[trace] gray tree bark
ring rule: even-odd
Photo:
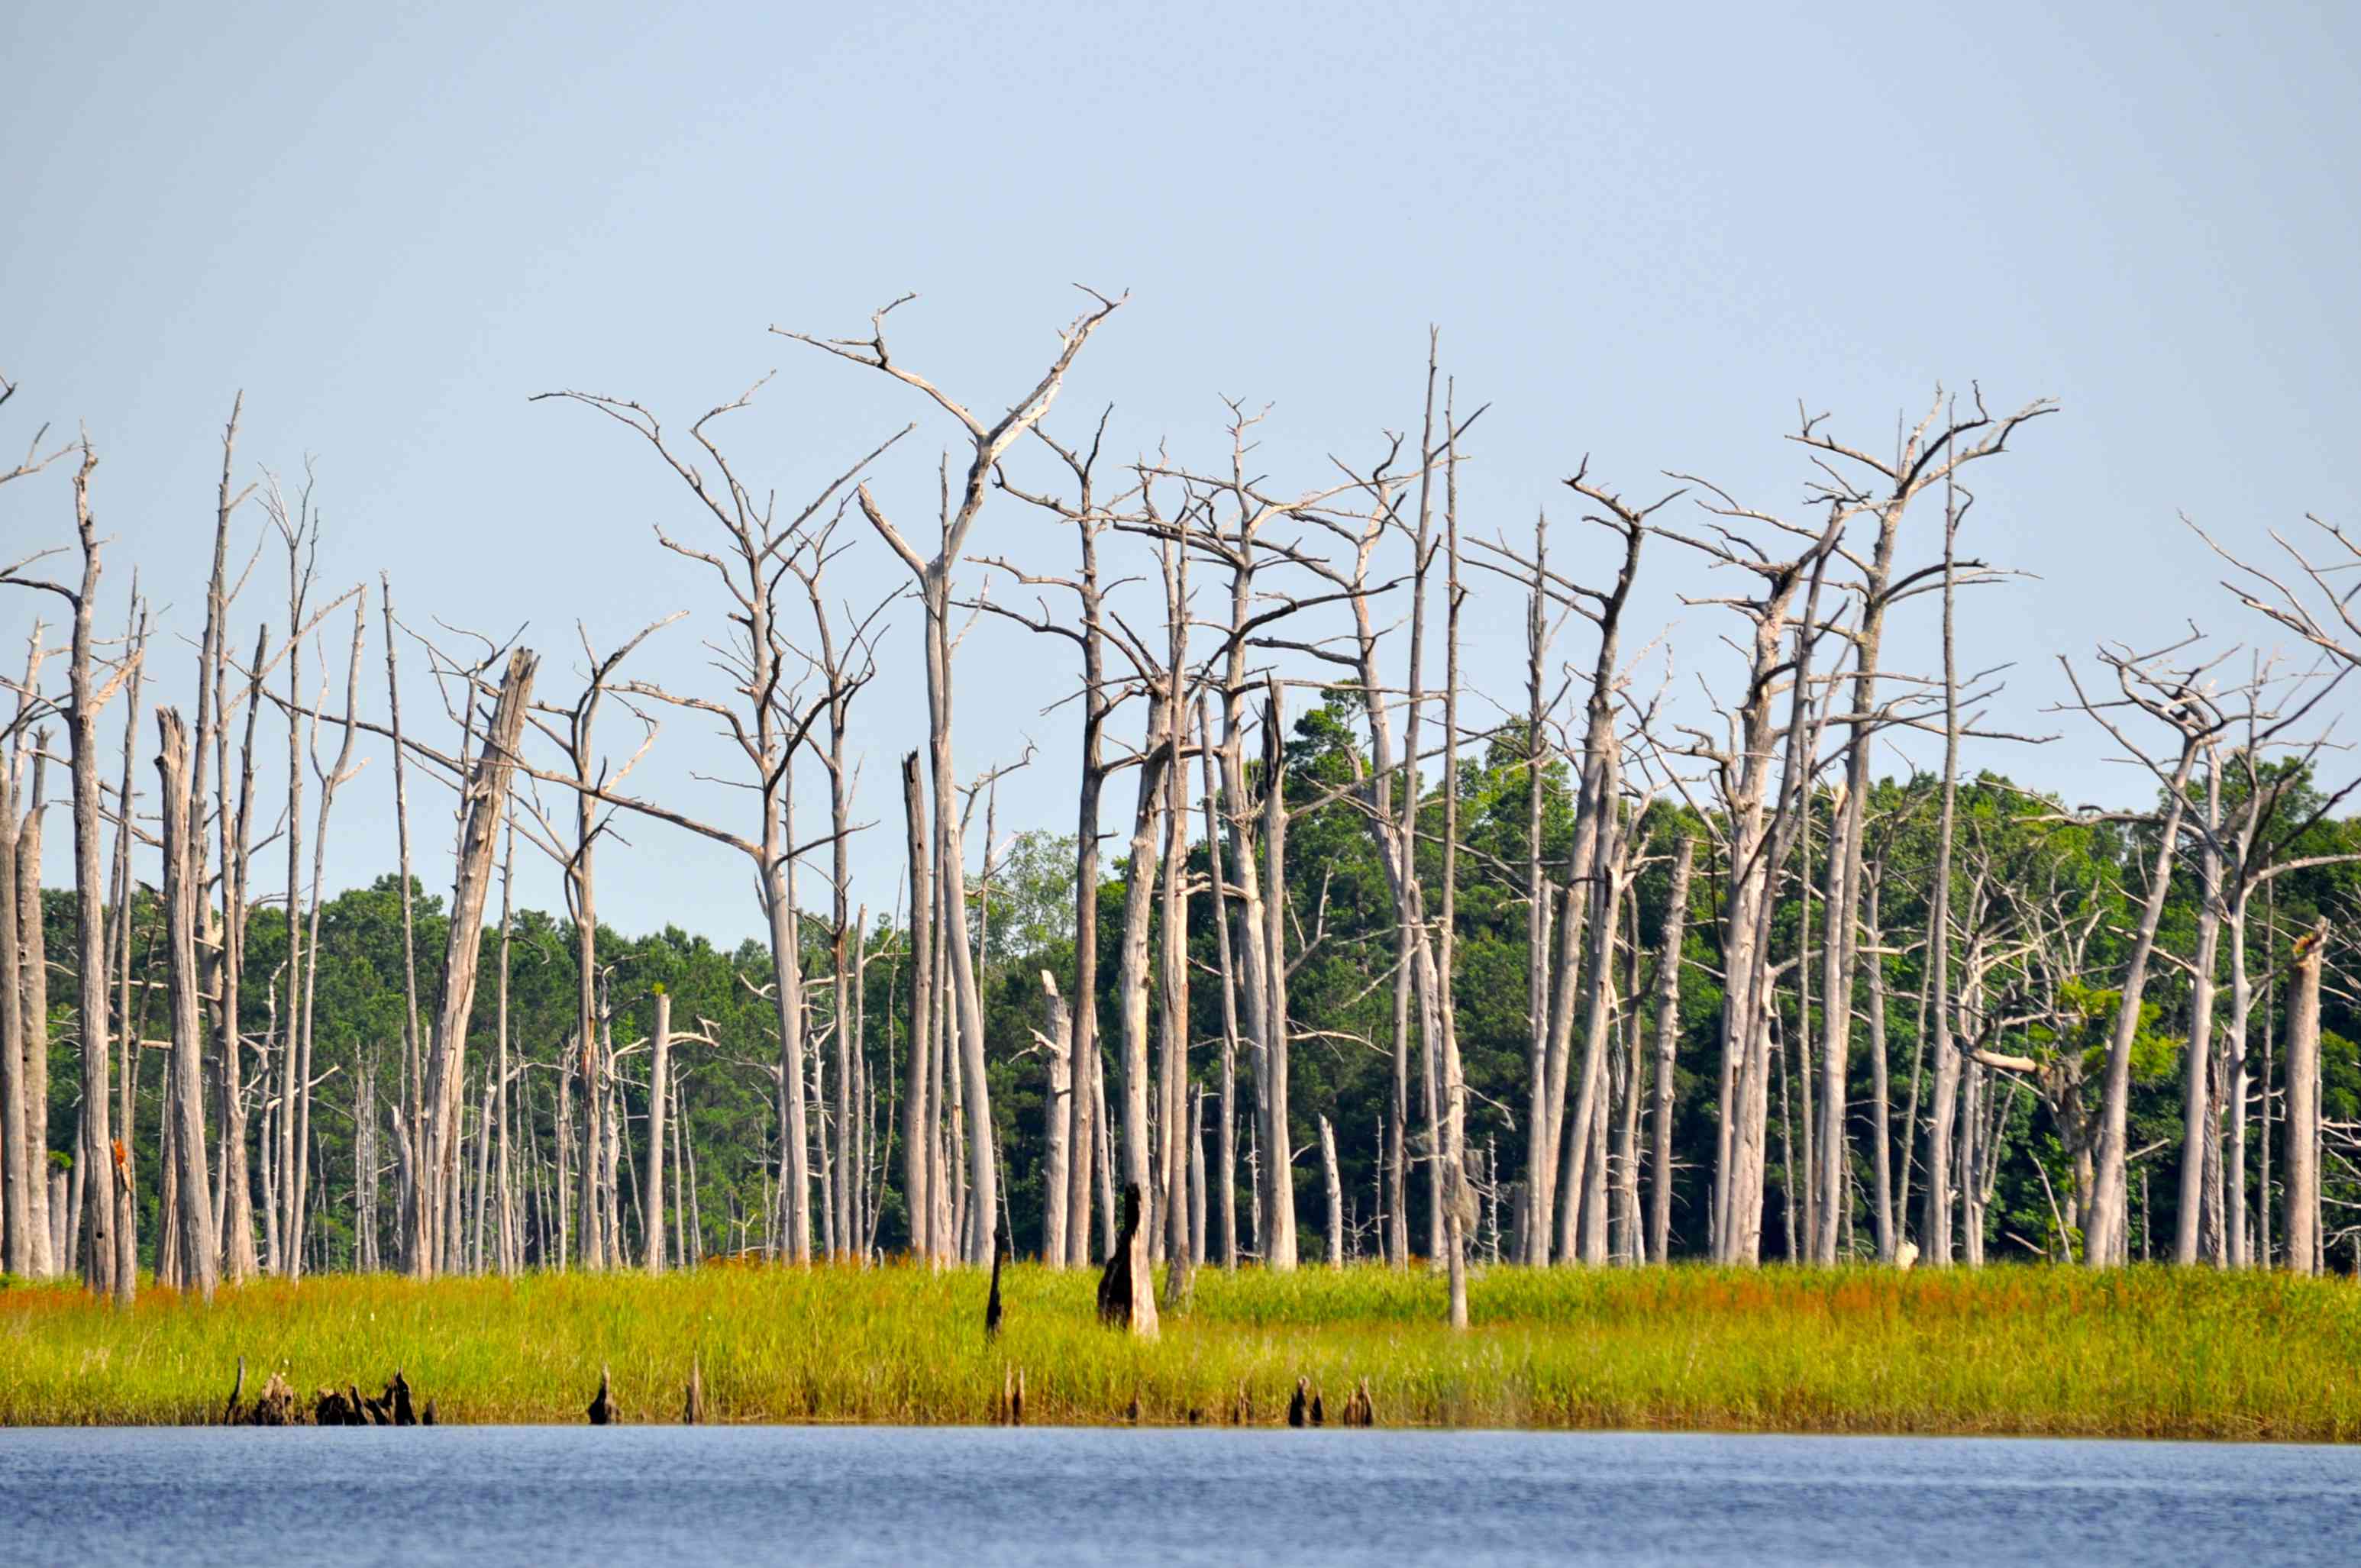
[[[433,1277],[448,1201],[456,1201],[458,1123],[462,1113],[466,1040],[473,1007],[484,914],[497,840],[538,662],[536,655],[521,647],[511,653],[474,772],[467,780],[461,806],[460,851],[451,903],[448,938],[424,1098],[427,1119],[405,1240],[405,1270],[417,1278]]]
[[[2321,990],[2327,931],[2324,920],[2297,948],[2287,1025],[2285,1062],[2287,1103],[2283,1234],[2288,1270],[2302,1276],[2316,1272],[2321,1238],[2321,1199],[2319,1172]]]
[[[192,822],[189,738],[177,709],[159,712],[163,893],[168,939],[171,1048],[166,1113],[173,1154],[181,1274],[175,1284],[211,1301],[217,1279],[217,1254],[205,1155],[202,1057],[204,1045],[196,943],[200,925],[199,889],[194,872],[195,848],[201,838]]]
[[[1661,1263],[1669,1257],[1669,1227],[1673,1180],[1672,1154],[1675,1053],[1679,1031],[1678,1003],[1680,973],[1696,840],[1686,833],[1677,839],[1670,879],[1667,907],[1660,936],[1654,988],[1653,1049],[1654,1081],[1652,1107],[1648,1256]]]

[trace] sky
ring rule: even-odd
[[[225,414],[242,389],[241,478],[315,473],[324,591],[390,574],[405,620],[511,633],[544,652],[544,692],[578,685],[582,634],[603,649],[677,609],[626,671],[704,693],[721,609],[705,568],[661,551],[651,527],[694,535],[694,503],[626,431],[534,392],[576,388],[637,399],[677,427],[776,372],[723,431],[741,474],[797,505],[888,433],[919,424],[873,481],[886,510],[926,529],[939,455],[960,433],[910,389],[770,333],[772,325],[843,336],[895,296],[895,351],[971,405],[996,414],[1038,378],[1088,286],[1130,297],[1078,362],[1048,427],[1072,439],[1111,404],[1110,456],[1223,460],[1227,397],[1268,409],[1257,457],[1278,490],[1321,487],[1416,422],[1430,324],[1464,406],[1491,403],[1469,443],[1463,527],[1518,538],[1547,507],[1578,575],[1604,566],[1559,482],[1579,464],[1636,498],[1694,472],[1766,509],[1801,513],[1811,470],[1790,442],[1800,403],[1872,448],[1945,389],[2062,404],[1980,475],[1968,549],[2027,575],[1963,610],[1962,663],[2013,664],[1993,722],[2059,740],[1970,756],[2080,801],[2143,794],[2085,719],[2048,711],[2067,694],[2057,657],[2207,630],[2268,647],[2180,515],[2257,557],[2307,514],[2361,520],[2349,447],[2361,421],[2361,11],[2350,6],[2023,5],[400,5],[0,7],[0,371],[21,387],[0,416],[0,448],[87,429],[115,620],[135,563],[159,618],[151,698],[187,702]],[[999,789],[1001,831],[1073,826],[1072,663],[1059,645],[987,622],[959,650],[955,753],[963,777],[1037,751]],[[630,930],[672,923],[729,941],[758,927],[747,862],[670,828],[638,823],[599,862],[601,916]],[[906,603],[890,615],[851,743],[864,764],[857,896],[888,907],[901,866],[897,759],[925,734],[917,617]],[[1728,689],[1727,613],[1680,602],[1726,587],[1659,541],[1645,565],[1631,635]],[[717,819],[747,811],[708,725],[672,715],[632,782]],[[332,828],[329,887],[368,880],[392,863],[390,759],[366,740]],[[0,554],[71,537],[64,465],[0,489]],[[1469,620],[1470,682],[1515,701],[1521,613],[1496,589]],[[986,508],[973,547],[1062,570],[1071,543],[1005,497]],[[865,609],[907,576],[857,527],[830,592]],[[266,554],[236,618],[284,624],[283,564]],[[42,604],[0,596],[0,646],[19,647]],[[1927,616],[1896,632],[1895,666],[1927,667]],[[519,900],[555,907],[554,876],[522,867]],[[1905,559],[1935,548],[1923,518]]]

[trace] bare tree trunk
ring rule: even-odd
[[[1613,1124],[1613,1150],[1609,1165],[1611,1179],[1609,1260],[1631,1266],[1644,1264],[1648,1256],[1639,1196],[1639,1133],[1645,1094],[1641,1063],[1639,1025],[1642,984],[1637,895],[1625,903],[1623,946],[1625,959],[1623,994],[1631,1001],[1619,1012],[1613,1057],[1610,1062],[1610,1118]]]
[[[1685,833],[1676,841],[1668,893],[1666,912],[1660,936],[1654,988],[1653,1046],[1654,1081],[1650,1165],[1651,1175],[1648,1256],[1658,1262],[1668,1261],[1670,1212],[1673,1184],[1673,1122],[1675,1107],[1675,1059],[1679,1033],[1679,982],[1696,840]]]
[[[114,859],[113,937],[110,945],[110,970],[115,983],[115,1024],[118,1049],[116,1139],[125,1156],[119,1163],[116,1199],[116,1241],[119,1269],[137,1274],[138,1248],[137,1154],[137,1118],[141,1019],[133,1011],[131,841],[137,799],[135,754],[138,711],[142,701],[148,618],[135,570],[124,645],[129,664]],[[162,1262],[171,1229],[169,1201],[163,1210],[158,1257]],[[168,1160],[159,1166],[170,1181]]]
[[[1221,1124],[1216,1142],[1223,1266],[1233,1271],[1237,1267],[1239,1251],[1236,1218],[1235,1081],[1239,1027],[1235,970],[1224,885],[1223,838],[1217,821],[1218,776],[1211,718],[1201,699],[1200,732],[1203,751],[1203,805],[1214,932],[1218,959],[1223,1031],[1218,1100]]]
[[[1095,1053],[1087,1065],[1092,1095],[1092,1124],[1094,1135],[1094,1165],[1097,1191],[1096,1198],[1101,1255],[1113,1258],[1116,1243],[1116,1209],[1114,1192],[1114,1152],[1112,1146],[1112,1125],[1108,1111],[1104,1053]]]
[[[1159,908],[1160,1101],[1159,1120],[1165,1254],[1177,1266],[1196,1257],[1189,1249],[1188,1169],[1184,1125],[1188,1108],[1190,1014],[1187,940],[1188,782],[1183,750],[1189,712],[1180,695],[1180,658],[1185,652],[1185,598],[1175,603],[1168,759],[1165,774],[1164,845]]]
[[[908,839],[911,972],[909,1050],[904,1107],[904,1192],[914,1255],[937,1258],[943,1245],[933,1234],[934,1195],[931,1183],[935,1113],[931,1101],[932,1020],[934,1003],[932,840],[928,829],[926,802],[920,780],[917,755],[914,751],[903,759],[903,781]]]
[[[2200,836],[2198,919],[2184,1070],[2183,1129],[2174,1261],[2184,1267],[2197,1263],[2208,1150],[2213,1147],[2213,1108],[2208,1096],[2213,1058],[2213,1016],[2214,1009],[2218,945],[2224,910],[2223,867],[2215,836],[2222,820],[2221,771],[2218,762],[2209,757],[2206,773],[2205,831]]]
[[[1044,1199],[1043,1255],[1046,1262],[1052,1253],[1063,1257],[1067,1195],[1070,1182],[1069,1152],[1065,1135],[1070,1125],[1069,1102],[1077,1091],[1071,1052],[1072,1025],[1069,1009],[1050,970],[1040,970],[1045,1003],[1044,1028],[1035,1033],[1046,1057],[1048,1083],[1043,1108],[1044,1135],[1043,1193]]]
[[[511,1172],[510,1096],[511,943],[513,926],[512,888],[515,835],[512,816],[506,829],[502,868],[502,898],[497,998],[497,1093],[493,1103],[497,1197],[497,1248],[499,1271],[505,1276],[516,1274],[522,1263]]]
[[[366,604],[357,602],[346,689],[345,721],[339,751],[332,766],[321,777],[321,793],[313,846],[312,890],[307,929],[303,944],[299,1014],[300,1048],[296,1076],[295,1161],[287,1233],[292,1238],[305,1231],[312,1148],[311,1118],[315,1009],[327,830],[337,788],[354,772],[352,758],[357,729],[353,721],[366,630]],[[301,1248],[290,1250],[290,1277],[301,1269]],[[291,894],[291,922],[295,905]]]
[[[100,547],[89,499],[89,477],[98,460],[86,442],[73,483],[76,519],[83,563],[80,590],[71,598],[74,609],[70,668],[71,704],[69,714],[78,942],[78,1008],[82,1064],[82,1130],[78,1157],[86,1182],[82,1207],[84,1285],[94,1293],[112,1292],[120,1305],[131,1304],[136,1280],[119,1266],[116,1203],[120,1147],[111,1135],[109,1098],[111,1084],[101,828],[103,803],[98,772],[97,717],[103,696],[94,662],[93,620],[100,574]],[[38,861],[32,873],[38,886]]]
[[[1552,702],[1545,683],[1552,627],[1547,592],[1547,515],[1537,512],[1531,582],[1526,605],[1528,709],[1524,740],[1527,792],[1526,857],[1528,1082],[1526,1101],[1528,1155],[1523,1192],[1525,1245],[1519,1262],[1545,1262],[1550,1216],[1536,1205],[1545,1201],[1549,1184],[1540,1170],[1545,1155],[1543,1120],[1547,1111],[1548,1058],[1552,1014],[1550,930],[1553,894],[1544,872],[1544,787],[1551,751],[1545,731]]]
[[[844,1260],[859,1253],[857,1196],[862,1184],[857,1142],[856,1079],[857,1043],[853,1038],[853,967],[860,934],[849,928],[851,911],[850,850],[854,825],[851,818],[851,777],[844,754],[844,710],[840,699],[831,702],[829,770],[833,870],[831,878],[833,970],[832,988],[833,1049],[838,1113],[834,1128],[835,1193],[832,1207],[832,1254]],[[660,1187],[651,1187],[652,1212],[660,1206]],[[660,1221],[652,1221],[651,1234],[660,1234]]]
[[[1326,1262],[1331,1268],[1343,1266],[1345,1225],[1341,1181],[1333,1126],[1328,1117],[1323,1114],[1318,1120],[1326,1201]]]
[[[2129,1262],[2125,1179],[2130,1057],[2136,1036],[2148,965],[2166,904],[2185,801],[2183,792],[2196,750],[2189,746],[2171,782],[2170,801],[2159,825],[2159,843],[2150,869],[2149,884],[2126,964],[2119,1007],[2109,1041],[2092,1196],[2085,1239],[2085,1262],[2093,1267],[2117,1266]]]
[[[17,1278],[34,1277],[34,1212],[29,1200],[32,1183],[46,1179],[46,1157],[37,1168],[32,1163],[32,1125],[27,1114],[22,1036],[17,919],[16,824],[9,761],[0,758],[0,1269]]]
[[[1945,740],[1937,855],[1927,939],[1930,974],[1935,1077],[1920,1245],[1924,1261],[1936,1267],[1951,1262],[1951,1150],[1960,1064],[1952,1035],[1950,981],[1950,883],[1956,826],[1958,755],[1960,727],[1955,630],[1956,543],[1960,512],[1954,498],[1947,493],[1942,564],[1942,647]]]
[[[652,1032],[646,1170],[642,1202],[646,1270],[653,1276],[664,1272],[667,1251],[664,1204],[664,1142],[671,1047],[671,996],[660,987],[654,996],[654,1018]]]
[[[255,743],[261,705],[261,674],[269,635],[267,627],[259,629],[246,695],[247,716],[240,748],[240,776],[235,814],[230,809],[225,734],[216,738],[222,788],[217,808],[222,820],[225,896],[225,962],[223,967],[222,1182],[220,1237],[223,1277],[230,1283],[244,1283],[260,1271],[255,1245],[252,1173],[249,1163],[248,1115],[244,1091],[242,1013],[250,883]],[[216,704],[220,707],[225,677],[216,673]]]
[[[412,866],[407,819],[405,748],[402,740],[395,634],[396,623],[388,573],[380,575],[386,651],[390,727],[391,733],[403,945],[405,1102],[401,1109],[404,1121],[401,1178],[402,1215],[407,1216],[416,1211],[423,1175],[418,1164],[424,1139],[425,1115],[423,1097],[425,1075],[418,1000]]]
[[[1263,1225],[1257,1233],[1267,1268],[1291,1271],[1298,1261],[1289,1106],[1289,1045],[1287,1021],[1284,855],[1286,822],[1280,692],[1275,678],[1269,683],[1265,720],[1263,830],[1267,888],[1262,908],[1267,924],[1263,938],[1268,991],[1258,1071],[1262,1092],[1265,1200]]]
[[[203,1129],[202,1055],[203,1047],[196,950],[199,890],[192,873],[197,834],[192,827],[188,735],[177,709],[159,713],[165,913],[170,948],[169,981],[171,1018],[170,1082],[166,1112],[173,1146],[181,1273],[175,1283],[211,1300],[217,1277],[217,1249],[210,1205]]]
[[[951,706],[947,560],[943,560],[939,586],[929,583],[928,689],[935,804],[944,884],[941,902],[947,923],[943,944],[949,956],[961,1089],[965,1100],[969,1205],[963,1256],[972,1266],[986,1266],[993,1255],[998,1187],[980,994],[968,925],[963,850],[958,836],[957,792],[950,757]]]
[[[2229,920],[2231,982],[2232,991],[2224,1100],[2230,1122],[2225,1152],[2227,1197],[2224,1214],[2229,1266],[2242,1268],[2254,1266],[2246,1196],[2246,1103],[2250,1068],[2248,1052],[2253,990],[2247,965],[2247,888],[2238,889]]]
[[[1596,826],[1597,849],[1589,896],[1590,948],[1584,973],[1585,1036],[1580,1080],[1567,1132],[1562,1172],[1557,1254],[1561,1261],[1600,1262],[1603,1246],[1579,1234],[1578,1214],[1587,1201],[1594,1139],[1603,1125],[1603,1100],[1609,1024],[1617,1003],[1613,972],[1616,933],[1624,892],[1627,862],[1620,841],[1620,827],[1612,817],[1619,806],[1614,786],[1615,764],[1611,757],[1601,762],[1608,786],[1599,793],[1601,819]]]
[[[511,657],[474,773],[467,782],[462,806],[462,841],[449,914],[449,934],[427,1079],[425,1146],[415,1158],[419,1173],[405,1237],[405,1270],[417,1277],[432,1277],[447,1201],[453,1197],[467,1034],[474,1003],[483,917],[496,843],[538,659],[520,647]]]
[[[579,1172],[577,1258],[580,1267],[595,1271],[609,1266],[614,1251],[604,1233],[600,1175],[605,1130],[604,1083],[608,1073],[599,1050],[594,858],[597,827],[592,798],[577,794],[577,828],[574,853],[566,869],[566,885],[572,916],[576,964],[576,1055],[573,1066],[583,1086],[584,1154]]]
[[[1203,1113],[1205,1091],[1202,1085],[1191,1085],[1188,1132],[1189,1145],[1188,1157],[1191,1220],[1188,1255],[1193,1265],[1205,1257],[1209,1240],[1207,1224],[1208,1188],[1204,1147]]]
[[[2294,966],[2294,986],[2287,1019],[2285,1064],[2287,1094],[2284,1233],[2287,1266],[2293,1274],[2314,1274],[2321,1243],[2321,1195],[2319,1173],[2321,991],[2327,932],[2324,919],[2298,947]]]
[[[1863,932],[1872,950],[1867,965],[1868,1014],[1868,1041],[1872,1062],[1874,1146],[1872,1201],[1878,1258],[1881,1263],[1893,1263],[1897,1249],[1891,1150],[1889,1063],[1887,1058],[1886,997],[1880,906],[1884,868],[1881,861],[1867,878]]]
[[[27,1177],[27,1208],[30,1274],[39,1279],[71,1269],[71,1235],[62,1207],[53,1201],[58,1185],[49,1179],[49,1080],[45,918],[39,883],[47,743],[45,731],[35,744],[25,778],[27,807],[21,818],[0,819],[0,835],[13,839],[15,878],[0,888],[0,897],[14,901],[16,942],[1,958],[0,980],[16,993]],[[9,766],[13,773],[19,762],[28,696],[21,702]],[[36,624],[26,684],[32,690],[39,662],[40,628]]]
[[[1138,763],[1137,793],[1126,874],[1126,892],[1118,960],[1118,997],[1121,1024],[1122,1160],[1124,1186],[1138,1188],[1147,1202],[1159,1199],[1149,1138],[1149,944],[1157,875],[1158,809],[1164,791],[1162,775],[1170,757],[1162,733],[1167,706],[1159,699],[1154,724]],[[1151,1206],[1143,1220],[1144,1238],[1155,1237],[1159,1217]]]

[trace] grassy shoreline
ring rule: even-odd
[[[1023,1369],[1029,1424],[1100,1424],[1138,1417],[1147,1423],[1230,1422],[1243,1388],[1257,1423],[1279,1422],[1299,1375],[1324,1388],[1333,1412],[1359,1378],[1369,1379],[1381,1425],[2361,1441],[2361,1292],[2350,1281],[2144,1268],[2108,1273],[2019,1266],[1946,1274],[1862,1269],[1488,1270],[1473,1282],[1474,1332],[1455,1336],[1440,1326],[1441,1281],[1375,1268],[1199,1276],[1193,1303],[1148,1345],[1097,1327],[1089,1276],[1016,1266],[1005,1278],[1006,1328],[989,1344],[980,1331],[984,1279],[970,1270],[719,1267],[667,1277],[555,1275],[434,1282],[340,1276],[225,1290],[212,1307],[150,1290],[126,1316],[68,1286],[0,1288],[0,1425],[204,1423],[217,1419],[241,1354],[253,1388],[283,1365],[305,1411],[319,1387],[355,1381],[372,1393],[398,1366],[448,1422],[578,1422],[606,1364],[630,1421],[677,1421],[693,1357],[701,1366],[710,1420],[963,1424],[989,1421],[1010,1369]]]

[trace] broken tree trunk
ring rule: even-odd
[[[466,1039],[473,1007],[483,918],[498,837],[538,657],[519,647],[511,656],[479,757],[466,789],[459,861],[454,887],[445,959],[427,1077],[425,1149],[413,1157],[418,1178],[412,1186],[405,1240],[405,1267],[414,1277],[433,1277],[446,1202],[455,1201]]]
[[[1122,1225],[1115,1245],[1102,1271],[1096,1299],[1101,1322],[1125,1329],[1137,1337],[1150,1339],[1158,1337],[1159,1323],[1148,1256],[1148,1238],[1143,1225],[1143,1192],[1136,1181],[1124,1189]]]
[[[613,1399],[609,1367],[602,1364],[600,1382],[597,1392],[587,1410],[588,1423],[595,1426],[620,1424],[622,1418],[621,1407]]]
[[[1318,1119],[1326,1199],[1326,1261],[1331,1267],[1341,1267],[1344,1262],[1345,1223],[1340,1173],[1334,1129],[1329,1118],[1323,1114]]]
[[[2320,1180],[2318,1157],[2320,1099],[2321,988],[2327,932],[2324,920],[2298,944],[2294,970],[2294,988],[2287,1023],[2284,1225],[2287,1268],[2297,1274],[2314,1274],[2320,1242]]]

